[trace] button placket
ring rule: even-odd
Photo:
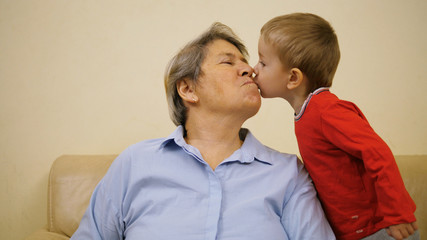
[[[209,187],[209,203],[207,219],[206,226],[206,240],[215,240],[218,232],[218,225],[221,213],[222,195],[222,188],[220,179],[210,167],[206,166],[208,171]]]

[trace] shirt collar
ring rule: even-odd
[[[238,161],[242,163],[250,163],[255,160],[272,165],[273,163],[270,153],[271,149],[265,146],[258,141],[249,130],[245,128],[241,128],[239,132],[240,139],[244,139],[242,146],[237,150],[228,158],[227,158],[226,162],[234,161]],[[173,142],[177,145],[184,148],[188,148],[189,145],[185,142],[184,135],[184,129],[182,125],[179,125],[176,130],[163,140],[159,148],[165,148],[169,144]]]
[[[178,146],[184,146],[182,145],[186,144],[184,138],[183,139],[184,133],[184,129],[182,125],[179,125],[175,130],[175,131],[171,133],[168,137],[166,137],[162,143],[161,142],[160,148],[164,148],[167,144],[174,140],[175,142]]]
[[[265,146],[257,140],[253,134],[247,129],[246,128],[242,128],[239,133],[242,139],[243,136],[244,140],[244,141],[241,147],[238,151],[240,151],[242,155],[242,159],[239,161],[246,163],[252,162],[255,160],[272,165],[273,163],[272,158],[271,160],[271,155],[269,155],[270,149]]]
[[[314,92],[310,93],[304,102],[302,107],[301,108],[300,112],[293,117],[295,117],[295,121],[297,121],[301,118],[305,111],[307,106],[309,103],[313,95],[316,95],[320,93],[325,91],[329,91],[329,87],[323,87],[315,90]]]

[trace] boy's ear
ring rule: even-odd
[[[195,89],[196,91],[195,83],[191,80],[187,78],[185,78],[183,79],[178,81],[176,85],[177,87],[177,91],[180,96],[184,102],[193,103],[197,103],[199,99],[198,98]]]
[[[287,88],[291,90],[296,88],[300,86],[303,82],[304,78],[304,75],[300,69],[296,68],[292,68],[289,72],[289,79],[287,83]]]

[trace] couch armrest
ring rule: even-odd
[[[118,155],[64,155],[56,159],[52,166],[49,178],[48,197],[48,231],[64,235],[69,237],[75,232],[78,227],[82,217],[89,203],[90,198],[95,187],[105,174],[112,162]]]

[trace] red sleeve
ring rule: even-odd
[[[331,106],[322,114],[321,121],[323,133],[330,142],[343,151],[362,161],[368,177],[374,182],[375,190],[379,204],[378,209],[381,215],[385,216],[383,221],[391,225],[402,223],[407,223],[415,221],[414,210],[415,212],[415,205],[406,190],[392,152],[388,146],[375,132],[369,124],[365,117],[355,104],[345,101],[339,101]]]

